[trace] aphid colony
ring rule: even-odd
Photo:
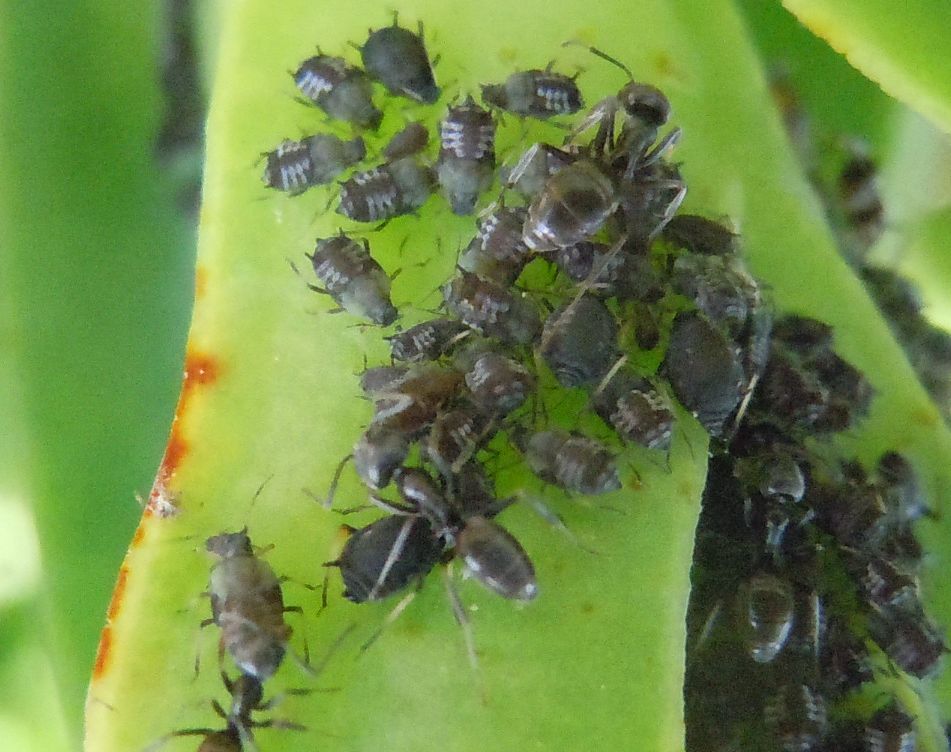
[[[872,474],[853,462],[821,459],[805,439],[846,429],[865,413],[873,393],[861,373],[834,353],[828,325],[792,316],[776,322],[741,257],[739,236],[722,222],[678,212],[688,187],[670,155],[682,132],[665,128],[672,112],[666,96],[596,49],[591,52],[625,69],[630,81],[586,110],[575,78],[547,68],[513,72],[505,81],[481,86],[481,106],[470,93],[454,97],[438,126],[438,159],[425,161],[431,128],[412,121],[380,150],[385,161],[364,170],[368,149],[361,135],[347,141],[324,133],[284,142],[267,154],[264,184],[293,196],[341,177],[337,212],[354,221],[380,223],[420,210],[437,188],[454,214],[479,214],[436,316],[402,329],[390,295],[391,279],[372,253],[372,241],[340,233],[318,239],[309,257],[318,283],[310,286],[359,319],[388,328],[391,363],[365,369],[360,386],[374,413],[330,484],[329,507],[348,459],[370,502],[387,514],[350,532],[332,567],[339,570],[347,599],[358,604],[408,592],[392,613],[399,614],[431,569],[456,562],[487,590],[513,601],[530,601],[543,592],[528,551],[496,518],[525,494],[498,499],[494,475],[496,451],[510,445],[539,480],[572,494],[597,495],[631,486],[624,456],[633,445],[663,455],[672,444],[676,399],[715,438],[697,552],[687,690],[689,747],[807,751],[850,733],[865,750],[914,749],[911,721],[898,705],[883,706],[871,717],[829,728],[829,706],[872,678],[866,640],[871,639],[900,669],[921,677],[934,671],[945,648],[942,636],[921,608],[916,574],[921,555],[911,525],[928,512],[906,459],[887,453]],[[201,749],[240,750],[252,747],[251,728],[268,725],[301,728],[288,721],[252,720],[252,711],[266,709],[262,687],[282,663],[290,638],[279,580],[241,532],[212,536],[207,547],[220,558],[211,575],[212,620],[240,674],[223,680],[232,700],[222,729],[183,729],[170,735],[203,735]],[[393,21],[359,46],[363,68],[323,52],[302,62],[292,77],[302,96],[328,116],[366,132],[379,128],[384,116],[372,82],[421,106],[441,99],[420,26],[415,32]],[[495,142],[500,110],[517,118],[558,119],[567,127],[565,142],[528,144],[511,169],[497,170]],[[551,409],[570,390],[583,395],[597,433],[579,432],[577,416]],[[448,575],[449,599],[475,664],[475,650],[460,597]],[[730,703],[737,693],[756,716],[739,715]]]
[[[824,435],[850,428],[867,410],[872,392],[863,375],[833,352],[831,327],[811,319],[791,315],[774,323],[767,366],[727,454],[712,459],[695,555],[687,681],[688,749],[728,748],[804,752],[816,749],[915,749],[911,717],[880,694],[875,715],[830,722],[830,710],[873,680],[873,650],[897,669],[921,678],[934,673],[946,648],[942,634],[922,607],[918,583],[922,552],[911,526],[929,511],[910,463],[896,452],[885,453],[871,474],[855,461],[830,459],[830,449],[814,443]]]

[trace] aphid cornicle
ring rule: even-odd
[[[424,204],[434,190],[435,178],[432,170],[411,157],[405,157],[369,170],[356,173],[341,184],[339,205],[335,211],[355,221],[370,222],[382,221],[414,212]]]
[[[600,300],[589,294],[584,294],[578,299],[555,310],[546,320],[543,330],[539,352],[560,383],[568,387],[580,387],[596,385],[605,375],[618,358],[618,326],[614,316]]]
[[[357,137],[350,141],[343,141],[331,134],[318,134],[299,141],[284,140],[275,150],[267,153],[267,162],[263,175],[263,181],[268,187],[284,191],[293,196],[301,194],[310,187],[329,183],[343,171],[363,158],[366,152],[362,138]]]
[[[461,322],[451,319],[434,319],[421,323],[387,338],[390,343],[392,360],[404,362],[416,362],[436,359],[447,353],[468,334],[471,330]]]
[[[461,269],[458,274],[444,288],[444,298],[449,311],[472,329],[490,337],[496,337],[506,342],[516,344],[528,344],[537,337],[541,329],[541,323],[537,310],[528,299],[500,285]]]
[[[382,112],[372,104],[372,86],[368,77],[362,70],[350,65],[342,58],[320,54],[302,62],[297,71],[292,74],[296,85],[302,94],[323,110],[332,118],[350,122],[364,128],[377,129],[382,118]]]
[[[595,439],[574,435],[562,430],[555,429],[536,433],[529,438],[523,449],[527,461],[532,471],[542,479],[563,489],[589,495],[601,494],[620,489],[621,485],[614,453],[603,444]]]
[[[344,235],[341,231],[339,235],[317,240],[314,253],[308,256],[312,263],[315,274],[324,287],[311,286],[315,291],[327,293],[345,311],[368,319],[379,325],[386,326],[394,322],[398,314],[390,299],[390,279],[380,265],[370,255],[369,244],[365,239],[361,242]]]
[[[395,13],[393,25],[372,31],[361,49],[362,62],[369,76],[381,82],[390,92],[427,104],[432,104],[439,98],[441,90],[436,84],[423,37],[423,27],[420,21],[417,34],[398,25],[398,19]]]
[[[517,115],[545,119],[553,116],[578,112],[583,106],[582,96],[574,78],[549,70],[532,69],[513,73],[501,84],[482,85],[482,98],[486,103]]]
[[[284,621],[285,609],[280,581],[269,564],[256,556],[245,530],[233,533],[225,533],[208,538],[206,542],[207,550],[220,558],[211,570],[209,586],[212,610],[212,620],[221,630],[221,641],[224,648],[233,658],[241,671],[263,682],[275,673],[282,662],[292,630]]]
[[[530,249],[538,253],[566,247],[587,239],[596,233],[617,208],[619,201],[614,184],[601,168],[590,160],[580,160],[567,166],[549,178],[541,192],[535,196],[528,208],[528,215],[523,228],[523,240]]]
[[[480,194],[489,188],[493,182],[495,162],[495,122],[490,112],[478,106],[470,95],[461,105],[451,106],[440,126],[440,154],[436,169],[438,181],[454,213],[461,215],[472,213]]]

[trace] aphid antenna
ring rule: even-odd
[[[346,640],[355,629],[357,625],[353,622],[348,625],[335,639],[322,658],[315,666],[307,665],[307,672],[312,678],[316,678],[320,676],[326,668],[332,658],[340,649]],[[335,689],[319,690],[317,691],[338,691]]]
[[[333,502],[342,472],[347,463],[354,457],[351,452],[342,459],[336,468],[329,487],[326,498],[320,502],[323,508],[328,510],[332,508]],[[305,488],[305,493],[309,493]],[[316,501],[316,497],[312,497]]]
[[[551,527],[559,531],[571,543],[587,553],[597,556],[601,556],[602,552],[584,545],[564,521],[562,517],[549,506],[540,496],[520,491],[516,495],[521,501],[526,501],[535,513]]]
[[[623,63],[612,56],[593,46],[589,45],[578,39],[571,39],[562,43],[561,47],[578,46],[584,48],[596,56],[614,65],[626,73],[630,81],[634,81],[634,76],[630,69]]]

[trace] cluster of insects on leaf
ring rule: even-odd
[[[696,678],[729,633],[728,648],[758,667],[760,748],[807,752],[842,734],[853,734],[866,749],[910,749],[911,719],[898,705],[883,705],[857,730],[829,729],[828,706],[871,679],[870,640],[901,670],[921,677],[933,672],[946,647],[921,606],[915,573],[921,556],[911,525],[927,512],[908,461],[892,452],[870,474],[855,462],[825,460],[808,447],[808,440],[848,429],[866,412],[873,392],[862,374],[833,351],[830,327],[802,316],[775,320],[760,285],[744,265],[740,237],[729,223],[680,211],[688,186],[672,154],[681,137],[667,96],[597,48],[588,51],[625,71],[628,83],[588,107],[575,78],[549,66],[514,72],[503,81],[453,96],[437,126],[438,157],[429,160],[430,128],[423,120],[410,122],[378,149],[383,161],[364,166],[385,115],[377,88],[427,109],[444,98],[420,27],[404,28],[396,18],[358,46],[362,67],[320,51],[291,73],[301,98],[357,133],[348,140],[324,132],[280,144],[265,155],[264,185],[293,196],[338,179],[336,212],[353,222],[380,224],[421,212],[437,192],[453,214],[477,218],[433,317],[403,328],[401,312],[391,300],[391,277],[372,253],[370,239],[341,232],[317,239],[309,258],[319,291],[360,321],[386,328],[391,362],[364,369],[359,387],[374,408],[368,424],[331,480],[326,506],[340,510],[337,483],[351,467],[365,492],[354,506],[379,508],[385,515],[348,531],[348,537],[327,568],[339,570],[345,599],[360,605],[405,593],[382,625],[402,614],[430,572],[439,567],[473,667],[478,656],[466,610],[452,577],[454,564],[495,595],[517,602],[530,602],[545,590],[528,550],[497,518],[510,506],[528,500],[553,524],[565,527],[546,503],[525,490],[499,498],[495,480],[499,452],[514,453],[542,483],[582,497],[634,490],[628,449],[664,459],[672,444],[678,405],[697,419],[715,441],[704,511],[719,515],[698,538],[698,563],[726,554],[727,584],[711,585],[713,611],[692,618],[698,639],[688,662]],[[252,728],[303,728],[290,721],[252,717],[275,703],[264,701],[263,686],[282,663],[290,637],[279,579],[241,531],[209,537],[207,548],[219,558],[211,574],[212,621],[239,673],[237,680],[222,672],[231,708],[214,705],[226,728],[179,729],[171,736],[202,735],[204,751],[253,749]],[[494,144],[503,116],[517,127],[521,119],[553,120],[565,129],[560,143],[526,143],[510,165],[500,165]],[[858,628],[827,583],[830,568],[851,582],[863,624]],[[580,430],[577,415],[559,415],[551,406],[566,393],[581,395],[594,432]],[[862,189],[851,186],[857,217]]]

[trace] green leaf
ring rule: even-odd
[[[848,59],[850,63],[879,85],[888,93],[931,120],[947,133],[951,133],[951,62],[945,52],[951,39],[951,6],[940,0],[910,0],[898,6],[885,0],[783,0],[784,6],[796,15],[802,23]]]
[[[317,597],[297,584],[319,582],[322,562],[333,559],[342,518],[319,508],[301,489],[322,493],[371,412],[358,395],[356,371],[386,358],[379,330],[327,312],[331,305],[289,271],[287,259],[300,263],[316,237],[337,232],[338,216],[324,210],[328,195],[316,190],[294,200],[262,189],[255,157],[284,138],[335,127],[293,101],[294,88],[286,73],[317,46],[335,54],[391,20],[383,11],[369,18],[351,5],[287,2],[279,13],[262,0],[247,0],[224,14],[210,120],[195,307],[183,393],[160,479],[120,576],[87,705],[87,750],[139,750],[174,729],[220,725],[207,700],[226,700],[215,670],[214,635],[199,635],[209,563],[202,549],[206,536],[246,525],[278,573],[293,578],[285,585],[286,601],[305,606],[306,619],[295,621],[294,648],[322,655],[351,622],[358,626],[318,683],[340,691],[285,699],[272,713],[309,726],[308,732],[259,731],[261,748],[426,750],[515,749],[611,749],[680,750],[683,745],[682,675],[685,613],[693,536],[706,462],[706,441],[692,420],[682,420],[668,470],[644,455],[633,456],[624,491],[596,504],[543,492],[589,551],[569,542],[522,506],[506,512],[503,520],[536,561],[541,592],[537,601],[521,609],[466,582],[460,588],[471,613],[488,700],[484,703],[436,573],[397,622],[363,655],[355,647],[379,626],[392,603],[356,606],[342,601],[337,576],[332,576],[329,607],[316,618]],[[402,24],[424,20],[431,53],[442,55],[437,74],[450,91],[477,91],[478,83],[503,78],[515,68],[584,65],[580,83],[590,103],[622,86],[621,72],[563,41],[580,37],[625,60],[638,78],[659,85],[670,97],[685,134],[677,153],[690,186],[689,209],[713,216],[729,216],[742,227],[750,262],[773,289],[778,308],[812,314],[836,324],[841,352],[869,374],[881,397],[852,443],[867,458],[888,447],[909,452],[933,490],[948,482],[950,436],[863,290],[839,258],[815,200],[789,151],[755,53],[730,2],[569,3],[554,14],[538,0],[516,5],[495,0],[453,5],[421,0],[399,4]],[[435,287],[451,273],[457,248],[472,232],[473,220],[454,217],[435,199],[414,218],[402,218],[367,236],[386,270],[401,269],[393,294],[410,324],[438,301]],[[384,133],[393,133],[407,116],[438,117],[440,110],[387,101]],[[519,122],[509,118],[499,149],[511,161],[526,140]],[[290,661],[267,687],[274,692],[308,683]],[[343,507],[366,497],[348,471],[337,495]],[[507,476],[508,487],[539,488],[517,464]],[[202,656],[202,670],[193,682],[195,652]],[[373,516],[344,518],[357,526]]]

